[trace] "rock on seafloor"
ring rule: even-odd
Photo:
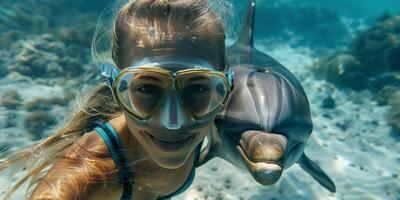
[[[336,84],[358,90],[368,89],[375,91],[382,89],[382,87],[390,85],[400,87],[400,15],[387,17],[377,22],[374,26],[359,34],[347,51],[340,51],[326,58],[319,60],[314,66],[316,71],[328,80]]]
[[[375,94],[375,99],[382,104],[389,104],[392,108],[391,114],[388,115],[388,119],[394,127],[396,131],[400,132],[398,118],[398,96],[393,94],[400,92],[400,15],[385,15],[375,25],[360,33],[347,50],[337,52],[330,56],[321,59],[314,64],[313,68],[318,76],[322,77],[338,86],[342,88],[349,88],[358,91],[369,90]]]

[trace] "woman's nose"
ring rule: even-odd
[[[192,118],[190,113],[179,100],[178,97],[176,90],[172,90],[169,96],[165,102],[165,105],[162,105],[161,112],[159,112],[161,122],[163,126],[167,129],[173,130],[180,129],[185,126],[185,124],[189,122],[191,118]]]

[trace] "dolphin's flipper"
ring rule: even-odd
[[[247,15],[242,28],[242,31],[239,38],[237,42],[238,43],[244,46],[254,47],[253,46],[254,31],[255,5],[255,0],[249,0],[248,6],[247,9]]]
[[[303,169],[308,173],[318,182],[324,187],[329,190],[329,191],[334,192],[336,191],[336,187],[334,183],[322,169],[314,162],[305,155],[305,153],[303,153],[303,154],[299,160],[298,162],[302,169]]]

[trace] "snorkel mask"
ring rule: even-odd
[[[228,67],[225,72],[216,71],[214,66],[205,60],[192,58],[187,58],[163,56],[140,59],[129,67],[119,70],[110,63],[104,63],[101,68],[101,75],[107,78],[107,85],[112,91],[115,101],[134,119],[141,124],[153,124],[160,128],[173,129],[179,129],[193,123],[201,123],[209,120],[222,110],[229,98],[233,87],[234,72]]]

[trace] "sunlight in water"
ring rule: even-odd
[[[338,170],[336,171],[341,171],[348,167],[350,165],[351,161],[346,158],[345,158],[341,156],[337,156],[337,160],[334,163],[334,168]]]

